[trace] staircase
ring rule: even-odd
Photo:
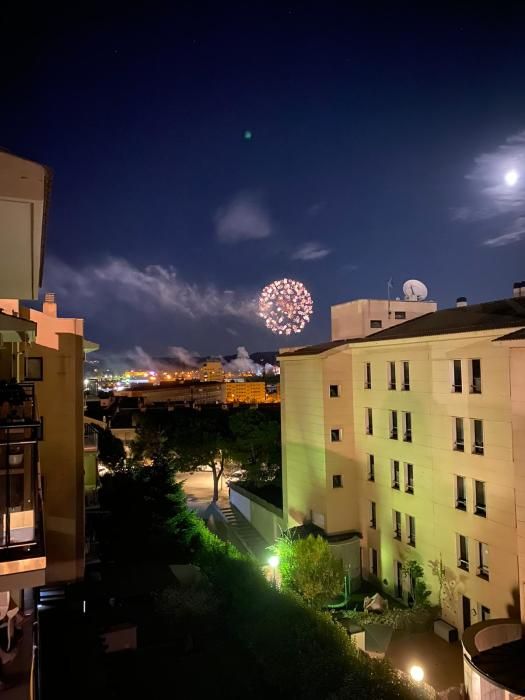
[[[268,544],[251,524],[235,507],[229,506],[222,506],[219,509],[221,515],[232,535],[239,540],[245,550],[261,562],[265,562],[268,556],[267,548]]]

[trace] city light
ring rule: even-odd
[[[424,677],[424,671],[422,667],[418,665],[414,665],[410,668],[409,672],[411,677],[415,682],[419,683],[423,681]]]
[[[516,185],[520,177],[518,171],[515,169],[511,169],[505,173],[504,178],[505,182],[508,186],[512,187]]]

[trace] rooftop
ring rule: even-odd
[[[365,337],[334,341],[302,348],[296,351],[289,351],[282,353],[280,357],[308,355],[316,355],[342,345],[348,344],[441,335],[523,327],[511,336],[502,336],[505,340],[525,338],[525,297],[517,297],[459,307],[454,307],[429,313]]]

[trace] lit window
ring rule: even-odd
[[[371,389],[371,363],[367,361],[364,365],[364,388],[367,389]]]
[[[406,442],[412,442],[412,427],[411,412],[402,412],[403,422],[403,440]]]
[[[462,371],[461,360],[452,360],[452,375],[453,379],[452,384],[452,391],[455,393],[462,393]]]
[[[339,428],[332,428],[330,432],[331,440],[331,442],[340,442],[342,437],[342,430]]]
[[[403,361],[402,364],[403,375],[402,382],[402,391],[410,391],[410,367],[408,361]]]
[[[367,435],[373,435],[373,420],[372,409],[370,408],[366,408],[365,411],[365,430]]]
[[[391,470],[392,488],[398,490],[400,489],[400,476],[399,461],[395,460],[391,460]]]
[[[455,451],[464,452],[464,423],[463,418],[459,417],[453,418],[454,439],[454,443],[453,445]]]
[[[394,314],[394,318],[397,320],[402,320],[406,319],[406,312],[404,311],[395,311]]]
[[[481,379],[481,363],[480,359],[473,359],[469,361],[470,383],[470,393],[476,394],[480,394],[482,390]]]
[[[333,488],[342,488],[343,486],[342,475],[334,475],[332,476]]]
[[[483,428],[483,424],[482,420],[475,419],[472,420],[473,444],[473,448],[472,450],[473,454],[482,455],[484,454],[484,443]]]
[[[407,523],[407,543],[415,548],[416,545],[416,536],[415,521],[415,517],[410,515],[406,515]]]
[[[477,516],[486,517],[486,509],[485,486],[485,482],[476,480],[474,480],[474,498],[475,496],[474,512]]]
[[[376,529],[377,522],[376,521],[376,503],[372,501],[370,501],[370,508],[369,512],[370,516],[370,526],[372,529]]]
[[[485,580],[489,580],[489,556],[488,545],[479,541],[477,544],[478,556],[478,564],[477,575]]]
[[[455,508],[461,510],[466,511],[467,509],[466,481],[464,476],[456,475],[455,480]]]
[[[469,571],[469,563],[468,540],[464,535],[457,534],[457,545],[458,567],[466,571]]]
[[[373,454],[369,454],[368,457],[368,480],[374,482],[375,480],[375,458]]]
[[[398,438],[398,416],[397,411],[393,410],[390,413],[390,438],[397,440]]]
[[[388,364],[388,390],[396,390],[396,367],[395,362],[390,361]]]
[[[410,494],[414,494],[414,469],[413,464],[409,463],[405,463],[405,492]]]
[[[340,396],[340,394],[339,385],[333,384],[332,383],[329,387],[329,394],[330,398],[336,398]]]
[[[370,327],[373,328],[382,328],[382,321],[380,320],[370,320]]]
[[[401,514],[398,510],[393,510],[393,525],[394,539],[401,540]]]

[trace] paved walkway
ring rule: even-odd
[[[406,632],[396,631],[393,635],[385,657],[397,668],[404,671],[408,671],[412,665],[420,665],[425,671],[425,681],[436,690],[440,691],[463,683],[463,664],[461,642],[447,643],[432,632]]]

